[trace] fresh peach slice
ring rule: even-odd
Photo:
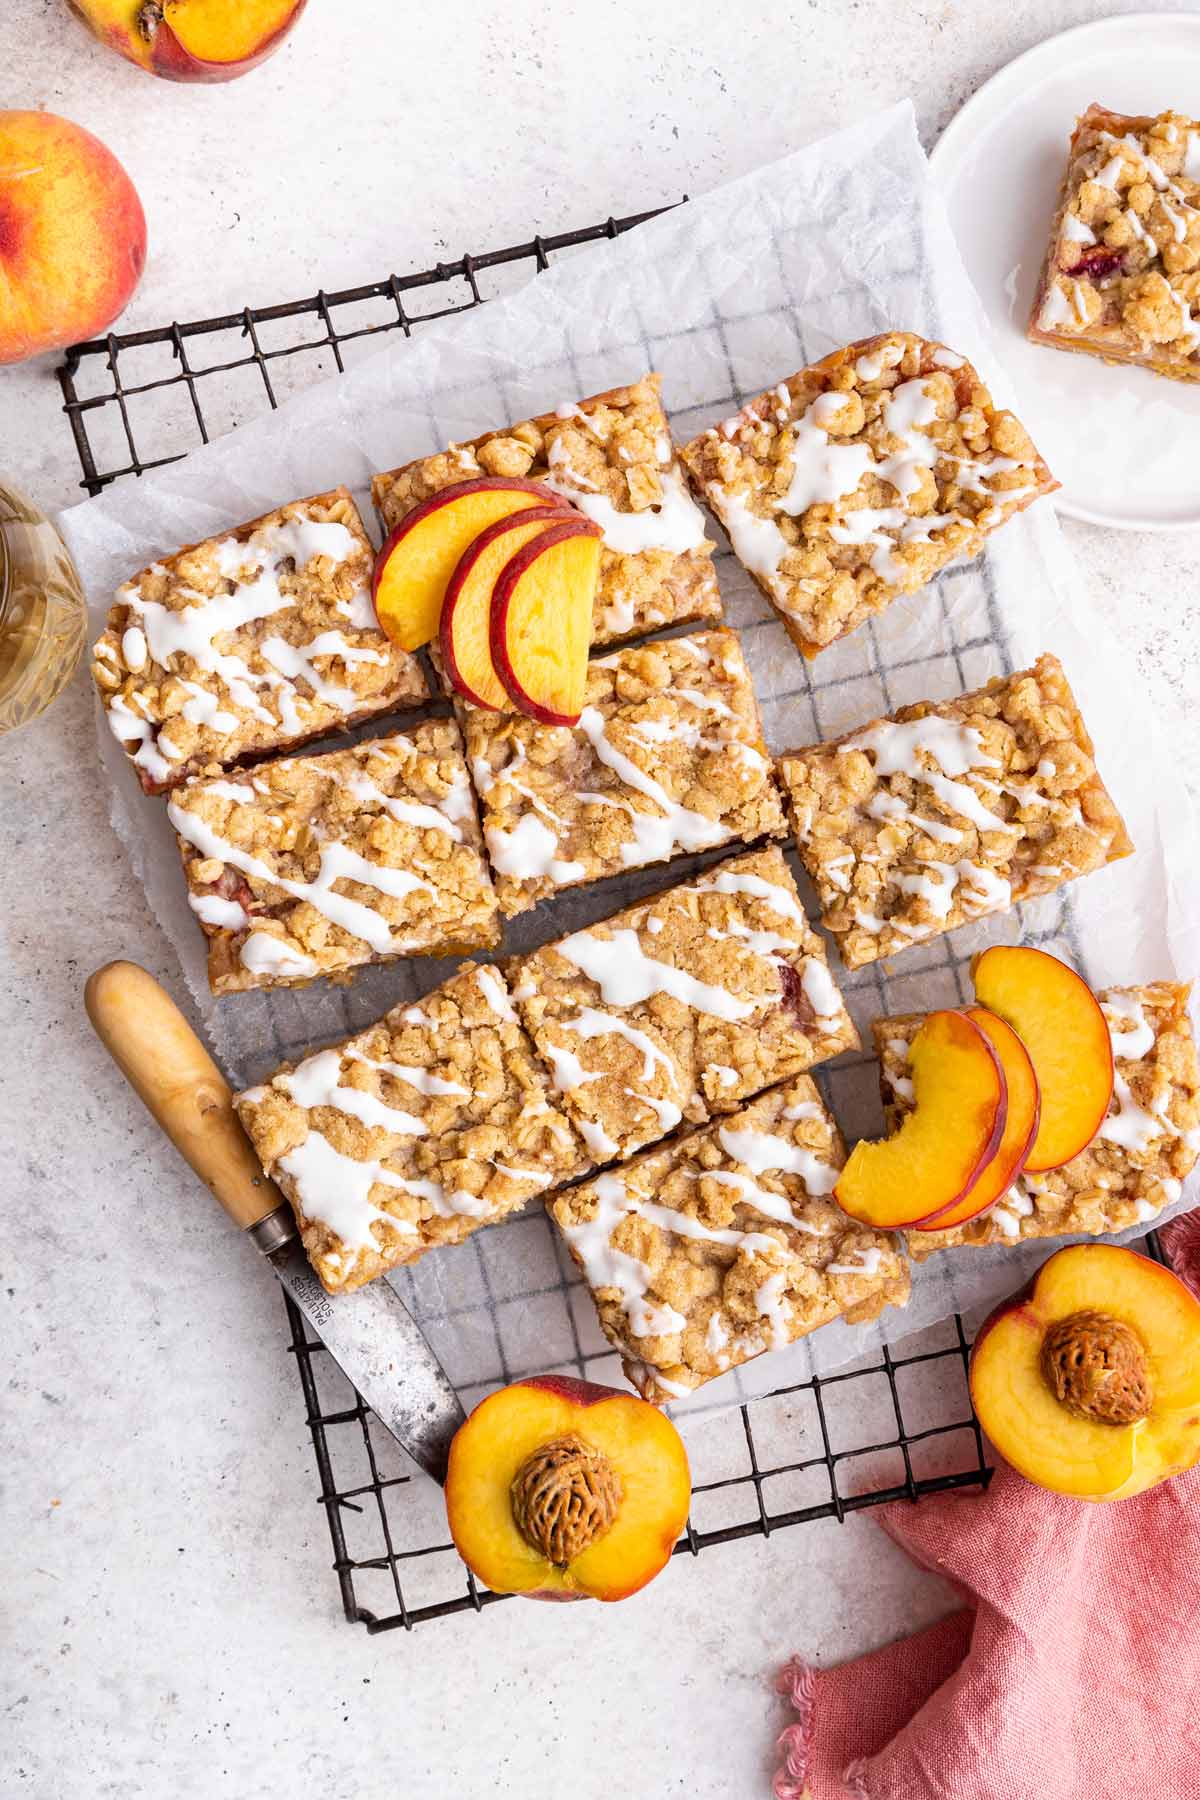
[[[876,1142],[860,1141],[853,1150],[834,1187],[834,1196],[848,1215],[882,1230],[930,1221],[962,1200],[998,1149],[1003,1136],[1007,1109],[1006,1082],[1000,1058],[989,1037],[962,1011],[947,1010],[929,1014],[913,1039],[909,1053],[915,1104],[892,1137]]]
[[[485,529],[464,551],[446,588],[438,635],[446,672],[455,690],[474,705],[502,711],[510,704],[508,693],[495,669],[490,646],[490,618],[493,589],[506,564],[518,550],[545,531],[548,524],[563,522],[563,508],[536,506],[500,519]]]
[[[988,1037],[1001,1062],[1006,1081],[1007,1109],[1003,1133],[997,1150],[962,1199],[947,1210],[915,1222],[915,1229],[947,1230],[964,1224],[1005,1196],[1025,1165],[1025,1160],[1037,1132],[1040,1110],[1040,1093],[1032,1062],[1018,1034],[996,1015],[981,1007],[966,1009],[966,1015]]]
[[[587,521],[573,520],[550,528],[515,554],[503,569],[493,591],[490,621],[491,658],[504,686],[516,706],[542,724],[571,726],[578,722],[585,692],[594,600],[599,571],[601,547],[599,530]]]
[[[1100,1005],[1082,978],[1065,963],[1043,951],[1023,946],[993,946],[974,959],[972,970],[977,1000],[1015,1029],[1030,1054],[1042,1096],[1038,1130],[1024,1167],[1031,1173],[1045,1172],[1069,1161],[1091,1142],[1107,1113],[1113,1090],[1114,1067],[1110,1034]]]
[[[1200,1461],[1200,1300],[1169,1270],[1129,1249],[1109,1244],[1082,1244],[1062,1249],[1046,1261],[1031,1284],[997,1309],[979,1330],[972,1353],[969,1385],[981,1425],[1004,1458],[1026,1478],[1053,1491],[1091,1500],[1114,1500],[1138,1493]]]
[[[687,1519],[691,1481],[686,1453],[676,1428],[657,1408],[627,1392],[559,1376],[540,1376],[519,1381],[485,1398],[458,1431],[451,1446],[445,1493],[450,1532],[463,1561],[493,1591],[561,1601],[590,1597],[613,1602],[636,1592],[664,1568]]]
[[[464,551],[482,531],[499,519],[530,507],[551,506],[573,518],[578,517],[551,490],[523,478],[481,477],[447,486],[415,507],[389,535],[376,562],[372,596],[381,627],[392,641],[410,652],[436,637],[446,588]]]

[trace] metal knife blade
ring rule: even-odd
[[[352,1293],[331,1298],[316,1279],[298,1237],[266,1256],[280,1283],[362,1398],[406,1451],[434,1479],[444,1485],[450,1442],[466,1416],[456,1393],[410,1312],[386,1281],[380,1279]]]
[[[459,1400],[421,1330],[400,1298],[383,1279],[333,1299],[325,1293],[307,1261],[287,1202],[262,1169],[233,1108],[231,1090],[199,1038],[162,987],[139,965],[117,960],[94,972],[85,988],[85,1006],[91,1022],[115,1062],[180,1153],[274,1269],[279,1280],[358,1392],[413,1459],[439,1482],[444,1482],[450,1441],[465,1416]]]

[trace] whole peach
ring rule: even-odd
[[[142,274],[146,252],[146,222],[137,193],[121,163],[97,138],[75,123],[47,112],[0,111],[0,364],[17,362],[102,332],[127,304]]]
[[[308,0],[68,0],[68,5],[98,39],[144,70],[169,80],[187,83],[224,82],[245,74],[269,57],[282,43],[303,12]]]

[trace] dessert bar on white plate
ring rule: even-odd
[[[1039,894],[1131,853],[1133,845],[1094,764],[1093,746],[1057,658],[1046,654],[1034,666],[943,704],[920,702],[837,740],[784,754],[777,765],[790,803],[798,852],[819,894],[823,924],[835,935],[845,964],[852,969]]]
[[[502,910],[511,917],[558,891],[686,853],[784,835],[784,816],[742,647],[733,631],[721,629],[629,648],[591,663],[584,706],[577,726],[548,727],[520,714],[460,706],[469,767],[481,804],[485,838]]]
[[[745,1097],[858,1044],[857,1034],[828,969],[822,942],[808,925],[782,852],[775,848],[731,858],[658,895],[515,961],[509,970],[515,1002],[573,1122],[596,1162],[611,1160],[664,1136],[685,1120],[698,1123],[738,1105]]]
[[[909,1252],[917,1261],[945,1247],[1010,1243],[1029,1238],[1106,1234],[1153,1221],[1164,1207],[1177,1201],[1200,1153],[1200,1070],[1187,1005],[1189,987],[1170,981],[1101,990],[1097,995],[1109,1025],[1115,1068],[1114,1090],[1108,1113],[1091,1144],[1066,1164],[1040,1174],[1022,1174],[1004,1199],[965,1225],[947,1231],[913,1231],[908,1234]],[[905,1015],[877,1020],[872,1027],[880,1063],[881,1090],[890,1126],[895,1127],[914,1102],[907,1072],[909,1048],[924,1015]]]
[[[852,344],[779,383],[688,444],[681,453],[693,483],[725,527],[734,550],[805,655],[814,656],[898,599],[921,588],[947,563],[978,555],[987,535],[1057,484],[1015,415],[993,407],[989,391],[965,357],[910,333],[892,332]]]
[[[660,1402],[686,1395],[727,1370],[770,1349],[778,1349],[841,1315],[853,1323],[874,1319],[887,1304],[903,1306],[911,1284],[898,1239],[848,1219],[831,1195],[846,1153],[839,1133],[810,1078],[802,1074],[704,1130],[687,1134],[546,1201],[591,1291],[604,1332],[621,1353],[626,1373],[646,1398]]]
[[[320,976],[343,976],[362,965],[420,953],[449,954],[496,944],[501,929],[457,729],[451,720],[433,720],[399,733],[326,754],[270,762],[230,777],[215,770],[175,791],[167,807],[183,860],[190,907],[207,937],[209,984],[218,995],[263,986],[302,985]]]
[[[294,503],[155,563],[121,586],[93,652],[93,673],[110,728],[127,753],[146,792],[164,792],[212,763],[224,766],[291,747],[429,697],[418,661],[389,642],[377,624],[370,593],[374,554],[349,491],[342,489]]]
[[[502,428],[374,477],[371,491],[385,531],[392,531],[416,505],[447,486],[487,475],[533,480],[561,495],[602,528],[603,548],[593,619],[593,642],[601,645],[644,634],[661,627],[719,619],[723,613],[703,513],[689,494],[659,397],[660,377],[651,373],[634,383],[580,401],[563,402],[554,412]]]
[[[1200,381],[1200,122],[1171,111],[1156,116],[1119,114],[1093,103],[1078,120],[1071,140],[1067,172],[1027,335],[1036,343],[1139,365],[1180,380]]]
[[[415,1004],[405,1002],[356,1036],[275,1071],[265,1082],[236,1096],[237,1111],[265,1168],[291,1201],[312,1266],[329,1292],[350,1290],[438,1245],[458,1242],[481,1226],[499,1221],[534,1195],[588,1167],[580,1145],[549,1091],[548,1082],[516,1017],[502,973],[493,965],[471,965]]]

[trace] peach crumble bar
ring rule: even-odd
[[[553,412],[498,430],[374,477],[371,490],[385,532],[394,529],[415,505],[449,485],[486,475],[533,479],[558,492],[603,529],[603,551],[593,617],[593,643],[613,643],[669,625],[719,619],[723,612],[703,517],[686,488],[659,395],[661,377],[651,373],[634,384],[560,406]]]
[[[428,688],[416,659],[391,644],[378,626],[370,595],[374,553],[350,493],[343,489],[295,502],[218,537],[187,547],[144,570],[121,587],[93,653],[93,672],[110,728],[130,757],[145,791],[164,792],[210,764],[228,765],[288,748],[428,698]]]
[[[1142,366],[1175,379],[1200,380],[1200,122],[1169,111],[1156,117],[1119,114],[1094,104],[1076,121],[1060,202],[1027,336],[1034,342]]]
[[[1133,845],[1096,769],[1091,741],[1057,658],[1044,654],[1033,667],[945,703],[919,702],[830,743],[783,754],[778,766],[789,800],[799,854],[819,894],[822,923],[835,935],[845,966],[854,968],[1045,892],[1130,853]]]
[[[591,1291],[603,1330],[622,1356],[625,1372],[644,1397],[657,1403],[684,1396],[720,1374],[770,1349],[781,1348],[839,1316],[855,1324],[875,1319],[886,1305],[905,1305],[911,1281],[897,1238],[850,1221],[831,1195],[846,1154],[841,1138],[810,1077],[801,1075],[704,1130],[686,1135],[546,1201]]]
[[[470,965],[416,1004],[401,1004],[364,1032],[279,1069],[269,1080],[236,1096],[236,1108],[264,1168],[290,1200],[311,1264],[329,1293],[350,1290],[438,1245],[458,1242],[483,1225],[496,1222],[546,1188],[583,1171],[588,1166],[571,1128],[549,1096],[546,1079],[514,1011],[503,976],[494,965]]]
[[[1028,1238],[1117,1232],[1151,1220],[1177,1199],[1200,1154],[1200,1071],[1187,1004],[1189,986],[1162,981],[1098,991],[1097,997],[1108,1022],[1113,1047],[1115,1079],[1108,1115],[1091,1144],[1062,1167],[1038,1174],[1022,1174],[1003,1200],[965,1225],[948,1231],[910,1231],[909,1252],[918,1261],[947,1246],[1004,1244]],[[905,1015],[877,1020],[873,1026],[885,1112],[892,1130],[913,1102],[907,1072],[909,1047],[924,1016]]]
[[[434,720],[400,733],[332,753],[273,762],[229,776],[214,767],[170,796],[168,815],[179,840],[191,906],[209,940],[209,983],[217,995],[265,986],[302,985],[320,976],[341,975],[361,965],[419,953],[452,954],[497,943],[498,915],[457,728],[450,720]]]
[[[585,703],[576,727],[546,727],[524,715],[464,706],[460,709],[472,778],[481,802],[485,839],[503,912],[512,917],[560,890],[686,853],[783,834],[787,828],[744,655],[735,633],[722,629],[626,649],[590,664]]]
[[[553,1072],[554,1087],[594,1160],[606,1162],[664,1136],[685,1119],[697,1124],[733,1108],[745,1097],[857,1045],[859,1039],[828,969],[823,944],[809,926],[782,852],[774,847],[711,866],[688,881],[513,962],[513,998],[540,1054]]]
[[[693,483],[727,531],[733,551],[778,613],[798,649],[812,657],[886,608],[894,599],[924,587],[948,562],[978,555],[988,534],[1057,484],[1014,414],[993,408],[990,393],[968,361],[943,345],[898,330],[858,341],[783,381],[689,443],[680,453]]]

